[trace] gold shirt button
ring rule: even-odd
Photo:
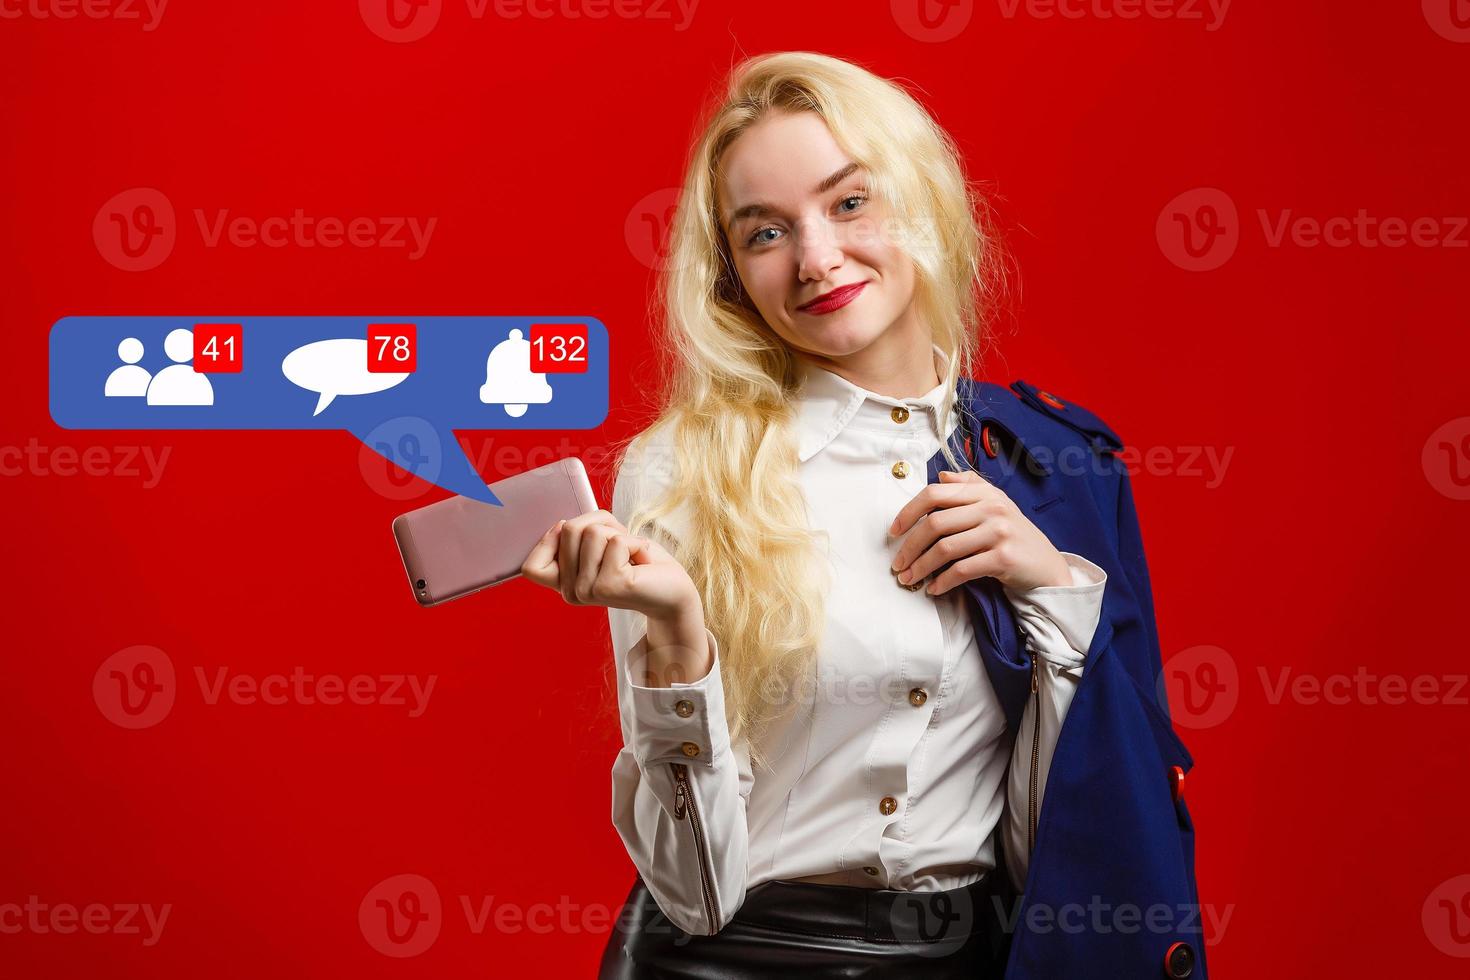
[[[906,407],[899,406],[891,408],[891,416],[894,422],[901,424],[907,421],[910,415],[909,411]]]
[[[864,866],[862,870],[870,876],[877,876],[879,873],[879,868],[872,866]]]
[[[696,756],[700,753],[700,748],[696,743],[690,742],[684,742],[681,746],[682,753],[691,758]]]
[[[895,798],[887,796],[880,801],[879,806],[880,812],[885,815],[891,815],[897,808],[897,802]]]
[[[686,699],[682,699],[677,701],[674,707],[676,713],[681,717],[688,718],[694,713],[694,706],[692,702]]]
[[[901,460],[893,464],[892,469],[892,473],[896,478],[903,479],[909,474],[909,464],[905,461]]]
[[[908,695],[908,699],[911,704],[916,707],[922,706],[927,701],[927,692],[921,688],[913,688]]]

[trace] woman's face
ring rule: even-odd
[[[865,349],[886,336],[895,343],[911,344],[914,325],[911,310],[915,276],[911,259],[891,242],[889,214],[883,202],[867,196],[864,172],[840,149],[820,115],[809,112],[771,113],[734,140],[722,158],[723,173],[718,188],[719,214],[741,282],[768,325],[794,349],[837,360]],[[859,284],[865,285],[838,308],[807,305],[828,293]]]

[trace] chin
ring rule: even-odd
[[[830,358],[840,358],[860,351],[869,345],[874,338],[864,335],[860,336],[850,328],[835,327],[815,335],[809,332],[798,335],[795,346],[808,353]]]
[[[834,322],[826,329],[807,334],[803,345],[806,349],[831,357],[840,357],[858,353],[876,342],[885,332],[881,329],[874,329],[861,318],[852,316],[849,322]],[[838,316],[845,311],[839,311]]]

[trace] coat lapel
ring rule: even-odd
[[[1012,407],[983,394],[974,380],[959,378],[957,406],[962,421],[950,441],[951,449],[1015,501],[1029,515],[1061,500],[1055,492],[1048,492],[1044,478],[1050,471],[1026,449],[1006,411]],[[987,577],[963,583],[976,637],[990,679],[1005,712],[1008,725],[1013,732],[1018,728],[1030,688],[1030,657],[1013,610],[998,580]],[[942,453],[938,453],[928,462],[928,483],[939,483],[939,472],[949,466]],[[1003,397],[1015,400],[1007,392]]]

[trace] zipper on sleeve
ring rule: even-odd
[[[713,935],[720,919],[718,897],[713,886],[713,877],[704,829],[688,774],[688,765],[679,763],[671,763],[676,783],[675,807],[674,816],[679,820],[688,819],[695,839],[698,869],[704,906],[709,925],[709,934]]]
[[[1033,719],[1033,740],[1030,762],[1028,812],[1028,855],[1034,848],[1038,815],[1038,802],[1040,722],[1040,714],[1037,654],[1032,650],[1030,682],[1032,697]]]

